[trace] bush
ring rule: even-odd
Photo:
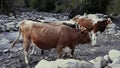
[[[107,4],[107,8],[106,13],[110,15],[110,14],[117,15],[115,14],[120,14],[120,8],[119,10],[120,4],[120,0],[113,0],[115,1],[111,0],[110,0],[108,6]]]
[[[32,8],[37,9],[39,11],[47,11],[47,12],[51,11],[55,9],[55,6],[54,1],[50,0],[31,0],[30,4]]]
[[[103,13],[107,14],[105,13],[110,14],[119,14],[120,12],[119,5],[120,7],[120,0],[113,0],[115,1],[111,0],[0,0],[0,12],[3,13],[9,13],[14,11],[14,7],[19,6],[25,6],[29,8],[37,9],[39,11],[43,11],[50,12],[54,11],[55,12],[66,12],[66,9],[72,16],[70,17],[77,15],[77,14],[90,13]],[[16,6],[15,4],[16,2]]]

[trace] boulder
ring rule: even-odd
[[[77,68],[78,66],[79,60],[69,59],[63,60],[65,59],[58,59],[54,62],[57,64],[58,68],[60,67],[61,68]]]
[[[118,50],[113,49],[111,50],[110,50],[108,54],[110,58],[111,61],[114,61],[115,59],[120,57],[120,51]]]
[[[106,54],[103,58],[105,59],[107,63],[110,63],[111,62],[109,56],[107,55]]]
[[[108,64],[108,66],[104,68],[120,68],[120,64]]]
[[[103,57],[99,56],[101,57],[97,57],[94,59],[89,61],[92,63],[93,63],[95,68],[102,68],[106,66],[107,66],[107,62],[106,61]]]
[[[85,61],[81,61],[73,59],[65,59],[67,60],[61,59],[57,59],[56,61],[52,61],[42,60],[34,67],[37,68],[94,68],[94,65],[92,63]]]
[[[37,68],[57,68],[57,66],[55,62],[53,61],[42,60],[34,67]]]
[[[79,67],[77,68],[95,68],[93,64],[89,62],[85,61],[82,61],[79,63]]]
[[[94,59],[89,61],[89,62],[93,63],[95,68],[101,68],[101,66],[100,62],[98,62]]]
[[[112,64],[120,64],[120,57],[116,58],[115,60],[113,60]]]

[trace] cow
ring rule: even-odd
[[[33,22],[34,20],[34,23],[38,23],[36,22],[41,23],[39,22],[44,23],[46,23],[52,25],[58,25],[56,26],[62,25],[66,25],[73,28],[79,28],[79,26],[76,22],[75,24],[73,20],[58,21],[49,21],[43,20],[41,21],[28,19],[29,22]],[[32,47],[32,50],[30,54],[31,55],[35,53],[35,47]],[[43,55],[44,54],[44,50],[41,50],[41,54]],[[67,48],[66,50],[68,50]],[[34,45],[34,44],[33,43],[33,45]]]
[[[15,44],[18,39],[21,33],[22,35],[23,41],[23,45],[25,57],[25,61],[27,65],[28,63],[28,51],[30,46],[30,42],[34,43],[37,47],[41,49],[45,49],[56,48],[57,50],[57,58],[60,58],[61,57],[61,53],[63,48],[68,47],[73,50],[71,50],[71,54],[73,55],[74,49],[77,44],[83,44],[87,43],[86,44],[91,42],[91,40],[89,36],[88,31],[83,27],[76,29],[78,28],[72,28],[68,26],[64,25],[60,24],[62,25],[49,24],[45,23],[38,23],[31,21],[29,21],[25,20],[24,22],[23,20],[19,27],[19,33],[18,37],[14,40],[12,44],[12,49],[15,45]]]
[[[105,31],[105,30],[108,25],[108,24],[112,23],[111,19],[109,18],[100,18],[100,19],[94,16],[94,18],[89,18],[86,16],[82,16],[78,15],[72,18],[74,20],[72,21],[76,21],[74,22],[80,25],[78,26],[82,26],[86,28],[88,32],[91,32],[92,34],[92,46],[95,46],[96,44],[97,32],[100,31],[101,33]],[[93,15],[92,14],[92,16],[93,16]]]

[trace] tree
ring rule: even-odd
[[[28,9],[30,6],[30,0],[24,0],[25,5]]]
[[[6,14],[10,14],[8,13],[12,12],[15,2],[14,4],[15,1],[13,0],[1,0],[0,3],[1,4],[0,7],[0,12]]]

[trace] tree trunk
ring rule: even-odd
[[[29,0],[24,0],[25,5],[28,9],[30,7],[29,2]]]
[[[2,14],[2,0],[1,0],[1,4],[0,11]]]

